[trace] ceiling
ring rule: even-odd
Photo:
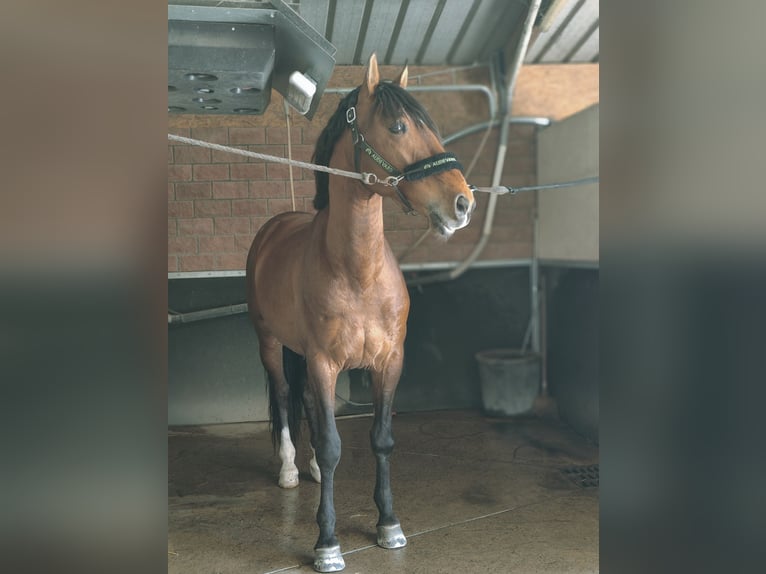
[[[335,59],[337,65],[362,65],[373,51],[377,53],[380,63],[401,65],[406,61],[412,65],[468,65],[488,62],[492,53],[503,50],[509,58],[513,53],[528,7],[528,0],[285,0],[287,5],[337,48]],[[536,24],[538,26],[527,54],[526,63],[598,62],[599,40],[599,0],[543,0]],[[269,8],[271,3],[266,0],[170,0],[170,4],[181,4],[213,7],[222,11],[233,8]]]

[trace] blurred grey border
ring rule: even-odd
[[[0,57],[3,61],[3,181],[0,196],[1,339],[3,468],[0,570],[11,572],[165,572],[165,351],[166,273],[164,256],[166,157],[166,5],[144,0],[126,3],[5,2],[0,9]],[[764,503],[760,486],[766,469],[763,444],[764,258],[764,98],[763,33],[766,5],[759,2],[617,2],[601,5],[602,128],[601,235],[602,350],[602,567],[604,572],[749,572],[763,566]]]

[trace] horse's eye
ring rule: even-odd
[[[398,119],[389,129],[391,133],[396,134],[400,134],[405,133],[407,128],[405,123]]]

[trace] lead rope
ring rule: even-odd
[[[269,162],[292,165],[315,171],[319,171],[353,179],[359,180],[368,185],[377,184],[392,186],[386,179],[380,179],[373,173],[364,172],[360,173],[305,162],[241,149],[203,141],[172,134],[168,134],[168,140],[177,142],[235,154]],[[473,191],[502,195],[537,190],[562,188],[582,185],[599,182],[599,176],[558,183],[521,187],[501,186],[491,187],[482,187],[470,186]]]

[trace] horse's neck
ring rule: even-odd
[[[364,282],[373,281],[380,273],[385,263],[385,243],[382,207],[382,196],[371,193],[363,186],[353,181],[344,181],[331,189],[326,236],[329,255],[334,264],[342,266],[347,273],[358,278]]]

